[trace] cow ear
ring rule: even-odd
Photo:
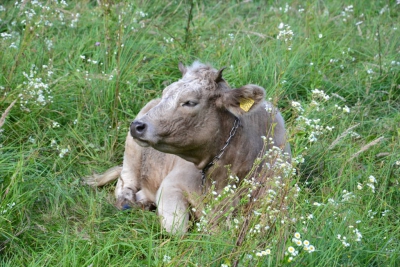
[[[229,111],[236,116],[239,116],[245,113],[250,112],[261,102],[265,99],[265,91],[262,87],[255,85],[249,84],[237,89],[226,91],[218,98],[216,103],[220,108],[225,108]]]
[[[186,73],[187,71],[187,69],[183,64],[182,62],[179,62],[178,66],[180,71],[182,74],[183,77]]]

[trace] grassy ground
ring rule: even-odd
[[[0,131],[0,266],[233,266],[236,262],[241,266],[400,266],[399,202],[400,198],[400,3],[389,1],[192,1],[67,1],[7,1],[0,6],[0,115],[17,99]],[[195,227],[184,237],[173,237],[162,232],[156,214],[145,210],[119,211],[113,207],[113,185],[96,190],[83,186],[80,178],[94,171],[99,172],[122,162],[123,146],[129,123],[146,102],[159,95],[166,84],[179,78],[178,61],[189,64],[194,60],[208,62],[217,67],[227,66],[224,76],[234,88],[251,82],[266,87],[268,97],[281,108],[287,122],[297,173],[287,184],[296,191],[286,211],[252,216],[244,239],[238,243],[238,229],[229,224],[210,235]],[[273,221],[273,227],[260,220],[263,215]],[[237,217],[238,227],[243,230],[244,217]],[[304,240],[309,240],[316,250],[311,253]]]

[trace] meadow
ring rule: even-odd
[[[187,0],[170,1],[154,0],[123,1],[99,0],[33,0],[29,1],[0,1],[0,116],[0,203],[0,266],[303,266],[400,266],[400,1],[295,1],[209,1]],[[155,213],[138,209],[120,211],[114,207],[114,183],[97,189],[84,185],[82,177],[122,164],[125,137],[130,123],[146,102],[160,95],[165,86],[181,78],[177,63],[191,64],[195,59],[218,67],[227,67],[223,75],[233,88],[252,83],[265,87],[269,100],[279,107],[285,119],[293,155],[293,166],[283,171],[283,184],[265,197],[266,203],[250,210],[228,214],[217,229],[208,229],[207,213],[236,190],[230,186],[221,197],[210,196],[204,218],[196,222],[185,236],[172,236],[164,232]]]

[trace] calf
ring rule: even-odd
[[[179,69],[184,77],[164,89],[161,99],[154,100],[145,106],[131,125],[127,139],[123,166],[116,190],[117,206],[121,207],[139,202],[146,205],[152,202],[156,204],[158,212],[162,219],[162,225],[168,232],[183,232],[187,230],[189,205],[195,206],[201,202],[202,187],[209,187],[212,183],[218,193],[228,184],[228,171],[226,166],[230,166],[230,172],[242,180],[251,169],[254,161],[259,156],[264,146],[262,135],[273,141],[270,145],[277,146],[290,155],[290,148],[286,141],[286,133],[282,116],[272,104],[265,101],[265,90],[260,86],[249,84],[233,90],[222,77],[223,69],[217,70],[208,65],[195,61],[191,66],[186,67],[179,63]],[[92,179],[90,183],[95,184],[102,179],[106,181],[111,179],[102,177],[101,179]]]
[[[230,170],[241,179],[251,170],[254,161],[262,149],[264,144],[261,136],[271,137],[275,146],[281,147],[285,152],[290,153],[290,148],[286,141],[286,135],[282,116],[271,104],[265,101],[265,90],[259,86],[250,84],[237,89],[232,90],[222,76],[223,69],[218,71],[207,65],[196,62],[188,68],[180,64],[179,68],[183,75],[181,79],[164,89],[161,100],[141,117],[133,121],[130,128],[131,134],[137,143],[144,147],[151,147],[159,151],[176,155],[194,164],[196,168],[204,172],[214,166],[207,184],[214,183],[219,190],[226,185],[227,169],[223,166],[230,165]]]

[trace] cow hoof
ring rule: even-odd
[[[116,203],[115,205],[118,209],[123,210],[125,210],[133,208],[136,204],[135,202],[125,198],[121,197],[122,198],[118,198]]]
[[[132,208],[129,204],[125,204],[122,206],[122,210],[128,210]]]

